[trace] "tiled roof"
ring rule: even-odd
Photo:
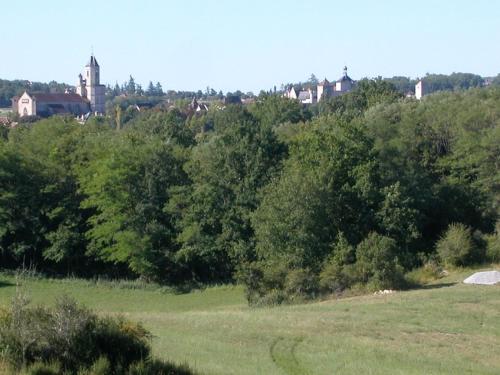
[[[54,103],[68,102],[77,103],[86,103],[89,101],[76,93],[61,94],[63,93],[34,93],[29,95],[39,102]]]

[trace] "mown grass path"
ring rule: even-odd
[[[270,354],[274,363],[288,375],[306,375],[310,372],[307,369],[303,368],[296,356],[296,351],[299,344],[303,341],[303,337],[288,338],[278,337],[272,342],[270,349]]]
[[[246,305],[241,288],[230,286],[218,287],[183,295],[165,294],[158,290],[136,290],[115,288],[109,285],[99,285],[77,280],[48,280],[26,279],[23,286],[29,291],[34,303],[51,304],[58,295],[67,293],[89,307],[105,314],[122,314],[133,320],[140,321],[154,334],[153,345],[156,354],[166,359],[187,363],[204,374],[264,374],[268,375],[391,374],[500,374],[500,286],[473,286],[456,283],[472,272],[465,271],[453,275],[428,288],[380,296],[371,295],[292,306],[252,309]],[[0,274],[0,305],[7,305],[15,290],[14,279]]]

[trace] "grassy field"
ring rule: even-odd
[[[101,285],[79,280],[26,279],[22,282],[35,304],[51,304],[57,295],[68,294],[87,306],[106,314],[122,314],[134,320],[143,322],[155,336],[153,344],[156,355],[177,362],[185,362],[202,374],[301,374],[496,374],[500,374],[500,286],[469,286],[459,282],[472,271],[466,270],[451,275],[422,289],[380,296],[373,295],[326,301],[302,305],[255,309],[247,308],[241,287],[223,286],[181,295],[165,293],[160,290],[138,290],[117,288],[105,283]],[[7,305],[15,290],[15,278],[0,274],[0,305]]]

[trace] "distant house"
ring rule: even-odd
[[[415,98],[420,101],[425,94],[425,87],[424,82],[423,80],[419,80],[415,86]]]
[[[298,95],[297,92],[293,86],[292,86],[286,90],[283,96],[288,98],[289,99],[298,99]]]
[[[355,81],[350,78],[347,72],[347,67],[344,67],[343,74],[341,78],[334,82],[330,83],[326,78],[318,84],[317,89],[317,98],[318,102],[325,97],[330,97],[339,96],[351,91],[355,86]]]
[[[345,66],[344,69],[343,75],[340,79],[336,81],[335,85],[334,96],[340,95],[348,92],[352,90],[355,84],[355,82],[348,76],[347,71],[347,66]]]
[[[325,95],[331,96],[333,91],[333,85],[325,78],[324,80],[317,85],[317,100],[320,101],[324,96]]]
[[[300,91],[297,99],[303,104],[311,104],[316,103],[316,93],[311,89],[306,90]]]
[[[285,97],[298,100],[304,104],[313,104],[318,102],[327,97],[339,96],[351,91],[357,83],[349,77],[347,73],[347,67],[344,67],[343,76],[335,82],[329,82],[326,78],[316,86],[316,91],[312,88],[300,90],[298,93],[293,86],[287,89],[283,95]]]
[[[44,93],[30,93],[26,91],[19,98],[17,101],[17,112],[21,117],[28,116],[37,116],[46,117],[58,114],[71,114],[80,116],[90,112],[90,103],[87,99],[75,93],[56,94]]]
[[[189,108],[193,111],[197,113],[201,113],[209,111],[207,110],[209,109],[207,104],[202,102],[198,102],[196,98],[194,97],[191,102],[189,106]]]

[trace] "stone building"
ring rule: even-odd
[[[86,114],[90,111],[89,101],[78,94],[72,93],[57,94],[49,93],[32,93],[24,92],[17,101],[17,112],[21,117],[28,116],[37,116],[46,117],[58,114],[71,114],[79,116]]]
[[[77,116],[88,115],[91,113],[98,115],[105,113],[105,86],[100,84],[100,68],[94,55],[92,53],[89,63],[85,66],[83,75],[79,74],[79,80],[76,87],[76,93],[68,91],[64,93],[31,93],[26,91],[19,97],[12,98],[12,105],[13,111],[17,112],[21,117],[26,116],[37,116],[46,117],[58,114],[72,114]]]
[[[324,80],[317,85],[317,100],[320,101],[322,97],[326,94],[327,95],[331,95],[331,92],[333,87],[329,81],[325,78]]]
[[[349,77],[347,73],[347,67],[344,67],[343,76],[335,82],[329,82],[326,78],[318,84],[316,88],[310,88],[297,92],[294,87],[291,87],[285,91],[283,96],[292,99],[297,99],[304,104],[313,104],[319,102],[325,97],[340,96],[352,90],[355,86],[356,82]]]
[[[298,99],[298,95],[294,87],[292,86],[285,92],[284,96],[290,99]]]
[[[303,104],[313,104],[317,102],[316,96],[316,92],[310,88],[307,90],[303,90],[299,92],[298,97],[297,99]]]
[[[344,67],[343,76],[335,82],[330,83],[326,78],[318,84],[317,89],[317,99],[318,103],[324,96],[330,97],[335,96],[339,96],[351,91],[355,85],[355,81],[351,79],[347,73],[347,67]]]
[[[425,94],[425,89],[424,82],[423,80],[419,80],[415,86],[415,98],[420,101]]]
[[[97,114],[101,114],[105,113],[105,86],[100,84],[100,67],[94,55],[92,53],[90,60],[84,69],[84,73],[79,75],[79,81],[77,82],[76,91],[80,96],[88,99],[92,112]]]

